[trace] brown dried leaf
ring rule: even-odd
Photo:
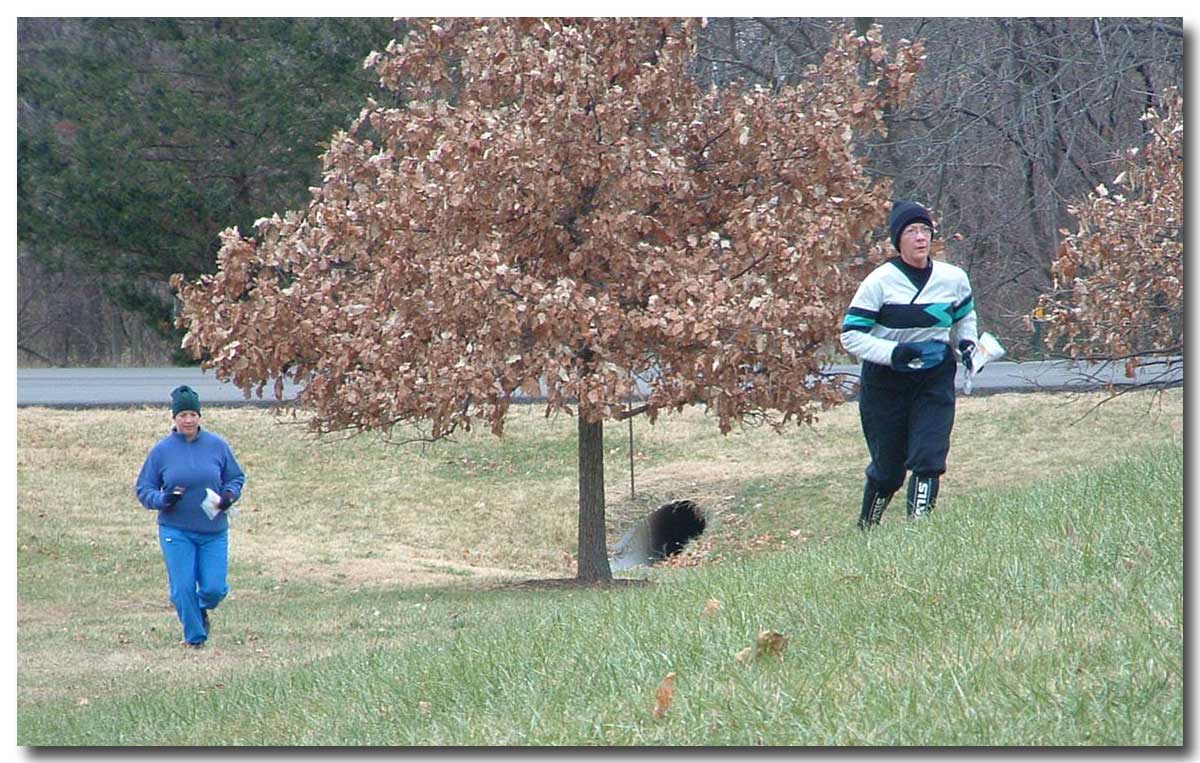
[[[787,637],[780,633],[769,630],[765,630],[759,633],[756,644],[759,654],[766,654],[778,657],[782,655],[782,652],[787,643]]]
[[[522,391],[528,396],[535,399],[541,395],[541,387],[537,378],[533,377],[527,377],[521,385]]]
[[[747,664],[765,655],[780,657],[787,643],[787,636],[772,630],[763,630],[758,635],[754,644],[739,651],[735,657],[736,661],[742,664]]]
[[[669,672],[657,688],[655,706],[653,710],[653,717],[657,720],[661,719],[666,713],[672,701],[674,690],[675,672]]]

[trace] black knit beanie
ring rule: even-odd
[[[198,394],[195,390],[186,385],[182,385],[171,390],[172,410],[172,415],[176,416],[183,411],[193,411],[200,415],[200,402]]]
[[[893,204],[889,220],[889,225],[893,247],[898,251],[900,239],[904,229],[910,224],[921,221],[933,229],[932,219],[928,210],[919,204],[911,201],[903,200],[896,200]]]

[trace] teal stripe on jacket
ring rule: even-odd
[[[853,330],[864,331],[869,331],[876,324],[876,320],[874,319],[856,315],[846,315],[842,325],[842,331],[849,331]]]
[[[976,308],[972,294],[961,306],[955,308],[953,312],[953,321],[956,322],[962,319],[971,313]]]

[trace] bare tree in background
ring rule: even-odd
[[[1141,366],[1157,369],[1143,386],[1160,386],[1173,382],[1172,370],[1184,364],[1184,260],[1183,97],[1170,90],[1161,108],[1150,108],[1143,119],[1151,136],[1144,146],[1129,148],[1119,159],[1119,172],[1110,184],[1101,183],[1085,198],[1069,208],[1077,223],[1072,231],[1065,230],[1053,271],[1053,290],[1041,297],[1035,312],[1026,319],[1046,324],[1048,338],[1074,358],[1124,363],[1126,376],[1133,379]]]
[[[1182,19],[1012,18],[883,19],[885,40],[922,39],[929,56],[914,94],[905,107],[887,111],[888,137],[869,139],[869,170],[893,178],[898,195],[920,199],[936,211],[941,229],[959,239],[948,247],[947,256],[970,272],[983,321],[999,334],[1017,357],[1039,348],[1038,336],[1025,329],[1023,316],[1052,285],[1051,267],[1057,250],[1058,230],[1070,221],[1068,204],[1114,176],[1112,159],[1127,146],[1144,143],[1146,126],[1139,118],[1171,86],[1182,86],[1184,60]],[[828,44],[829,20],[738,18],[712,20],[702,35],[696,76],[713,87],[743,80],[778,87],[801,75]],[[853,27],[864,30],[872,19],[853,19]]]
[[[109,300],[97,280],[68,269],[49,268],[19,250],[16,267],[17,287],[17,363],[23,367],[53,367],[122,365],[141,366],[163,365],[171,355],[174,346],[163,338],[163,332],[147,324],[145,317],[122,310]],[[159,282],[157,286],[166,298],[170,297],[166,284]]]

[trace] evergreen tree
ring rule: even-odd
[[[194,275],[214,271],[219,232],[233,222],[248,228],[264,211],[299,205],[320,178],[318,156],[328,135],[349,123],[367,96],[385,97],[362,64],[368,54],[402,32],[393,21],[374,19],[179,19],[20,19],[18,22],[18,239],[24,250],[51,269],[99,279],[113,302],[140,315],[165,334],[174,332],[167,278],[176,271]]]

